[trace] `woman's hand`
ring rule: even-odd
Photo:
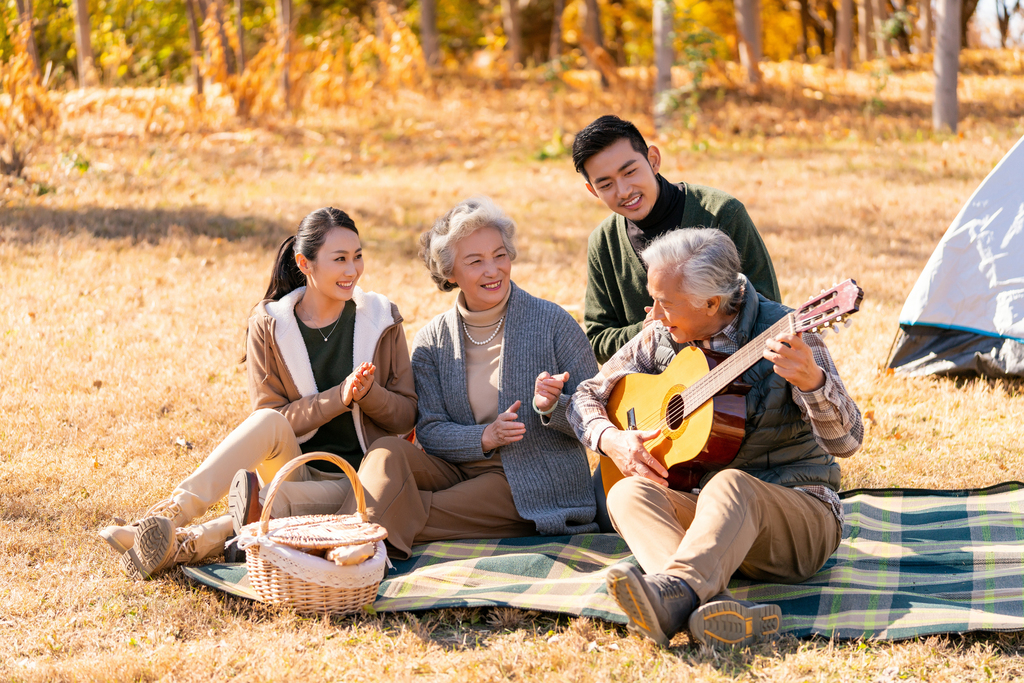
[[[810,392],[821,388],[825,382],[824,371],[815,363],[812,351],[799,334],[782,334],[775,338],[767,341],[763,357],[773,363],[775,372],[803,392]]]
[[[347,406],[351,405],[352,401],[359,401],[365,396],[373,382],[375,367],[373,363],[368,362],[364,362],[357,367],[346,379],[342,386],[342,395],[343,403]]]
[[[534,407],[541,413],[547,413],[552,410],[557,403],[561,395],[563,386],[568,380],[569,376],[569,372],[564,372],[558,375],[552,375],[546,371],[537,376],[535,384],[535,394],[533,400]]]
[[[481,438],[482,449],[486,453],[498,448],[521,440],[525,433],[525,425],[517,420],[517,413],[522,403],[517,400],[504,412],[498,415],[497,419],[486,427]]]

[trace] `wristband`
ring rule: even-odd
[[[536,399],[536,394],[531,402],[533,408],[536,413],[542,417],[548,416],[552,414],[558,406],[558,401],[555,402],[552,407],[545,412],[540,411],[536,405],[535,401]]]

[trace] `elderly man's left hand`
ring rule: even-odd
[[[814,391],[821,388],[825,382],[825,373],[815,362],[811,349],[803,340],[801,334],[790,334],[786,333],[767,341],[763,357],[774,364],[774,371],[799,389],[804,392]]]
[[[535,394],[533,400],[535,408],[542,413],[546,413],[552,409],[557,403],[561,395],[564,384],[568,381],[569,376],[569,372],[564,372],[557,375],[552,375],[547,372],[542,372],[537,378],[535,384]]]

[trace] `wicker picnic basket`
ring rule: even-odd
[[[383,540],[388,535],[384,528],[367,520],[364,491],[355,470],[343,458],[319,452],[313,456],[302,456],[287,463],[274,477],[268,488],[260,521],[242,528],[239,546],[245,548],[249,583],[264,602],[291,606],[298,612],[347,614],[357,612],[375,600],[380,582],[385,575],[386,555]],[[269,519],[275,496],[282,482],[299,467],[311,460],[327,460],[339,466],[351,482],[357,504],[357,512],[352,515],[323,515]],[[368,558],[356,564],[341,565],[318,555],[327,551],[327,558],[337,549],[344,550],[358,546],[369,546]]]

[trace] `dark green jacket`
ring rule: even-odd
[[[838,491],[840,484],[840,467],[833,456],[824,451],[814,438],[810,424],[804,420],[798,407],[792,399],[791,384],[774,372],[772,362],[762,359],[743,374],[741,379],[752,387],[746,398],[746,433],[738,454],[728,467],[742,470],[763,481],[789,487],[821,485]],[[744,303],[739,315],[740,347],[755,338],[792,310],[765,298],[748,286]],[[664,371],[679,348],[662,326],[659,331],[656,359],[660,371]],[[714,474],[709,472],[701,482],[702,488]]]
[[[599,362],[604,362],[641,330],[646,308],[654,302],[647,291],[647,272],[631,245],[626,232],[626,219],[618,214],[612,214],[591,233],[588,245],[588,278],[584,315],[584,328]],[[686,195],[681,228],[703,227],[716,228],[728,234],[738,248],[742,270],[757,290],[773,301],[781,301],[781,295],[770,256],[743,204],[725,192],[700,185],[683,184]]]

